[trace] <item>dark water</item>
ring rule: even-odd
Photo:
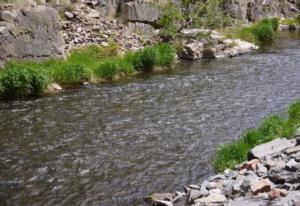
[[[93,86],[89,88],[71,90],[59,95],[28,101],[0,102],[0,205],[114,205],[118,206],[140,204],[142,197],[152,192],[173,191],[188,183],[198,183],[205,176],[212,172],[210,159],[217,145],[231,141],[239,136],[245,129],[256,126],[260,120],[272,113],[282,113],[291,102],[300,98],[300,34],[289,34],[274,45],[266,50],[232,59],[181,63],[172,74],[154,75],[147,79],[138,79],[133,81],[111,85]]]

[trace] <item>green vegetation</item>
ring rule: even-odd
[[[252,129],[244,133],[240,139],[230,144],[224,145],[219,148],[216,153],[213,164],[216,171],[222,171],[227,168],[232,168],[246,160],[249,150],[257,145],[270,141],[279,137],[284,137],[289,138],[293,137],[295,131],[300,125],[300,99],[289,107],[288,112],[288,116],[286,119],[275,115],[268,118],[263,121],[257,129]]]
[[[296,24],[300,25],[300,13],[295,19]]]
[[[238,38],[249,42],[256,43],[261,43],[266,41],[270,41],[274,40],[275,36],[275,32],[277,31],[279,24],[279,23],[278,19],[274,18],[270,19],[264,19],[257,23],[250,26],[251,27],[246,27],[239,29],[231,29],[228,33],[227,31],[227,36],[230,38]]]
[[[0,96],[10,98],[21,97],[31,95],[39,95],[45,90],[50,83],[55,82],[68,86],[69,85],[84,83],[85,81],[96,82],[103,80],[112,80],[117,76],[130,75],[137,71],[149,72],[152,71],[155,66],[169,66],[174,62],[176,53],[172,46],[165,43],[152,46],[149,46],[135,52],[129,52],[123,56],[118,56],[118,47],[112,43],[108,48],[103,48],[96,46],[91,46],[84,48],[74,50],[66,59],[54,58],[41,63],[28,61],[24,62],[20,62],[12,61],[8,63],[3,71],[0,71]]]
[[[188,0],[183,0],[183,8],[179,8],[170,1],[162,7],[163,14],[158,23],[161,28],[160,32],[161,36],[168,40],[172,40],[178,37],[178,33],[180,30],[189,26],[198,27],[207,27],[213,29],[224,27],[232,24],[232,19],[223,12],[222,9],[223,0],[198,1]]]

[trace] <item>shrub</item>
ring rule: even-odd
[[[159,44],[153,47],[157,50],[158,55],[157,64],[157,65],[164,66],[166,66],[172,64],[174,61],[176,56],[176,52],[174,48],[169,44],[167,43],[163,43],[165,44]]]
[[[300,25],[300,14],[295,18],[295,22],[299,25]]]
[[[221,171],[227,168],[232,168],[236,165],[246,160],[248,151],[255,146],[272,140],[278,137],[284,137],[288,138],[293,137],[296,129],[300,124],[300,99],[289,107],[288,112],[288,119],[284,119],[278,116],[274,115],[264,120],[257,129],[248,130],[241,138],[240,140],[230,144],[220,147],[217,151],[213,161],[214,167],[216,171]]]
[[[157,64],[159,58],[159,54],[157,50],[153,47],[148,47],[136,52],[133,59],[133,64],[136,70],[143,71],[147,72],[152,71],[153,67]]]
[[[107,59],[100,63],[98,66],[94,71],[95,75],[99,77],[107,79],[111,79],[117,74],[119,70],[119,66],[117,62],[115,60],[111,59]]]
[[[279,26],[279,22],[278,18],[273,18],[271,19],[270,19],[272,26],[273,30],[276,31],[277,31]]]
[[[255,35],[257,40],[261,42],[264,42],[268,40],[273,40],[274,38],[274,31],[272,25],[268,20],[268,22],[264,21],[260,22],[254,26],[252,31],[254,35]]]
[[[90,80],[91,75],[90,70],[86,69],[88,68],[80,64],[64,63],[58,67],[53,68],[52,71],[52,75],[55,81],[56,81],[63,84],[80,83]]]
[[[15,68],[11,68],[4,71],[3,72],[0,78],[0,82],[2,89],[2,94],[7,97],[21,97],[27,95],[37,95],[41,93],[47,86],[51,80],[51,79],[47,73],[42,69],[38,71],[30,68],[22,67],[17,67]]]

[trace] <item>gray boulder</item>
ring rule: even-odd
[[[39,59],[53,56],[62,55],[64,44],[63,38],[61,32],[61,27],[58,14],[55,9],[43,6],[39,6],[28,10],[20,10],[14,14],[8,16],[8,12],[1,12],[5,14],[6,18],[2,18],[3,21],[0,22],[0,66],[3,66],[5,62],[8,58],[21,59]]]

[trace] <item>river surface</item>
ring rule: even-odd
[[[236,139],[245,129],[254,127],[265,117],[273,113],[283,113],[291,102],[300,98],[300,33],[289,33],[280,37],[272,46],[254,53],[231,59],[180,63],[176,69],[169,73],[112,84],[100,85],[70,90],[57,95],[38,99],[9,102],[0,102],[0,205],[6,206],[23,205],[37,206],[44,205],[110,205],[115,206],[140,205],[144,196],[154,192],[163,192],[181,190],[184,184],[198,183],[206,176],[212,173],[211,158],[218,145]]]

